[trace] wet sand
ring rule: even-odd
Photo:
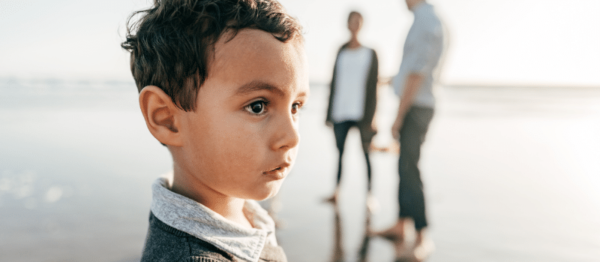
[[[447,87],[441,90],[437,111],[424,147],[421,165],[426,189],[431,236],[437,246],[429,261],[597,261],[600,256],[600,132],[600,90],[535,89]],[[150,199],[150,185],[156,177],[169,171],[171,163],[168,152],[150,136],[137,109],[134,85],[112,83],[96,86],[80,82],[71,86],[42,84],[23,85],[16,82],[0,81],[0,123],[0,261],[138,261],[145,237]],[[366,182],[365,167],[356,130],[351,131],[348,138],[338,217],[331,205],[322,203],[322,199],[332,193],[335,181],[337,155],[332,131],[323,124],[327,89],[314,85],[310,102],[302,113],[300,152],[295,167],[285,183],[278,198],[281,207],[277,215],[282,224],[277,235],[291,262],[334,261],[361,261],[361,254],[369,261],[394,261],[394,249],[391,243],[379,238],[365,239],[366,210],[365,206]],[[371,216],[370,226],[377,230],[391,225],[395,221],[397,185],[397,154],[372,153],[373,190],[381,208]],[[382,147],[392,141],[388,133],[395,101],[390,93],[383,90],[378,115],[380,133],[375,142]]]

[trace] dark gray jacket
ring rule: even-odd
[[[178,261],[201,262],[219,262],[242,261],[208,243],[189,234],[176,229],[164,223],[154,216],[151,211],[149,221],[149,227],[141,261],[144,262],[171,262]],[[287,262],[286,257],[281,247],[277,247],[265,245],[260,256],[259,261],[264,262]]]
[[[376,135],[377,131],[374,124],[374,119],[377,102],[378,65],[378,59],[375,50],[371,49],[372,55],[371,65],[370,65],[365,88],[366,90],[363,118],[357,123],[360,130],[362,142],[365,143],[370,144],[372,138]],[[330,84],[330,94],[327,112],[326,122],[328,125],[333,124],[332,116],[332,108],[333,100],[336,89],[336,85],[337,65],[340,52],[349,46],[347,42],[339,49],[337,54],[332,77],[332,80]]]

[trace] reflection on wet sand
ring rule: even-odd
[[[409,219],[404,225],[404,238],[390,238],[382,237],[387,240],[394,246],[395,254],[395,262],[421,262],[428,258],[434,250],[434,246],[433,242],[427,235],[423,235],[424,237],[421,241],[417,241],[417,233],[414,228],[413,221]]]
[[[338,204],[334,203],[332,205],[334,209],[334,230],[335,228],[334,238],[333,253],[331,261],[334,262],[343,262],[344,260],[344,254],[342,240],[342,231],[340,215]]]
[[[434,250],[434,245],[432,240],[428,237],[423,240],[420,245],[416,245],[416,233],[412,224],[414,222],[410,221],[406,224],[404,239],[381,237],[393,245],[395,252],[394,262],[420,262],[425,261]],[[342,262],[349,261],[345,255],[343,241],[343,234],[340,211],[337,203],[331,203],[334,211],[334,239],[333,250],[330,262]],[[370,261],[368,258],[369,246],[370,242],[373,237],[378,237],[379,235],[373,233],[371,229],[371,216],[370,212],[366,212],[365,224],[363,238],[358,251],[358,257],[357,261],[362,262]]]
[[[359,257],[358,261],[360,262],[364,262],[369,261],[367,257],[368,257],[368,253],[370,240],[371,238],[370,229],[371,217],[370,212],[367,212],[367,214],[365,220],[365,231],[362,242],[360,246],[359,253]]]
[[[343,246],[343,235],[342,231],[341,218],[338,203],[331,203],[334,210],[334,238],[333,253],[332,257],[330,261],[335,262],[346,262]],[[369,261],[368,256],[369,244],[371,237],[370,230],[369,232],[371,217],[368,211],[365,221],[365,231],[363,235],[363,239],[360,246],[358,256],[358,262],[364,262]]]

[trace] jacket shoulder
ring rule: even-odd
[[[238,261],[233,256],[225,252],[206,242],[196,238],[192,238],[188,241],[190,249],[190,261],[199,262],[225,262]]]
[[[377,53],[375,49],[368,47],[368,48],[375,58],[377,57]]]
[[[149,227],[143,252],[141,262],[166,262],[179,261],[202,262],[224,262],[235,261],[232,256],[210,244],[184,232],[180,231],[165,224],[157,218],[151,212]]]

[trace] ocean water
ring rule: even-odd
[[[423,151],[421,164],[426,193],[431,236],[437,248],[428,261],[600,261],[600,89],[539,88],[439,87],[438,106]],[[145,237],[150,200],[150,185],[159,176],[171,170],[170,154],[147,131],[137,105],[137,91],[132,83],[98,82],[22,81],[0,79],[0,261],[139,261]],[[279,222],[278,239],[292,262],[347,261],[394,261],[394,245],[384,239],[365,237],[366,225],[375,230],[384,229],[395,221],[398,208],[396,202],[398,179],[396,154],[376,152],[371,155],[373,170],[373,192],[380,206],[368,219],[365,206],[366,183],[365,166],[356,129],[348,137],[340,199],[337,209],[321,201],[332,192],[335,182],[337,154],[332,131],[323,124],[328,91],[325,86],[312,85],[310,101],[302,112],[300,152],[295,166],[276,199],[263,203],[274,208]],[[375,139],[376,145],[385,146],[391,142],[389,130],[397,101],[388,89],[382,88],[377,114],[380,133]]]

